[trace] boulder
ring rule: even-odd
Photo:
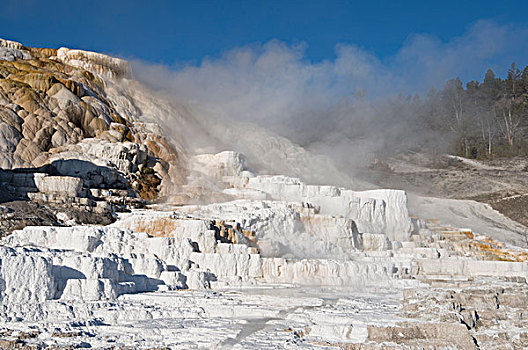
[[[70,197],[76,197],[80,195],[83,187],[83,180],[79,178],[75,177],[63,176],[35,176],[35,184],[37,188],[40,192],[57,194]]]

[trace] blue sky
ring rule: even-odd
[[[357,79],[356,73],[354,84],[341,84],[345,94],[367,86],[371,95],[381,95],[387,92],[383,85],[395,86],[400,93],[426,92],[431,86],[440,87],[447,79],[459,76],[465,81],[481,79],[488,68],[492,68],[499,76],[504,76],[511,62],[515,61],[521,68],[528,65],[528,1],[461,1],[444,0],[440,1],[395,1],[277,0],[185,1],[89,0],[83,1],[61,0],[1,0],[0,5],[0,37],[19,41],[29,46],[57,48],[61,46],[91,50],[158,65],[168,66],[173,71],[185,71],[190,67],[202,67],[211,60],[218,66],[226,65],[235,53],[250,48],[255,57],[270,54],[269,42],[278,42],[283,45],[281,57],[292,55],[296,57],[295,67],[302,73],[307,66],[312,70],[319,69],[318,63],[329,61],[334,66],[326,72],[333,75],[341,66],[339,61],[362,62],[369,79]],[[349,70],[337,72],[330,84],[350,78]],[[238,67],[229,67],[231,74],[239,74]],[[277,47],[273,45],[272,53],[277,54]]]
[[[465,81],[482,79],[487,69],[491,68],[500,76],[504,76],[512,61],[522,68],[528,65],[528,1],[456,0],[383,1],[285,0],[188,1],[52,0],[0,0],[0,37],[19,41],[28,46],[57,48],[62,46],[96,51],[126,58],[132,63],[134,78],[193,109],[196,114],[256,123],[299,138],[298,126],[319,132],[320,121],[330,117],[336,120],[376,121],[376,109],[386,101],[413,94],[424,95],[432,88],[442,88],[448,79],[458,77]],[[329,141],[343,142],[338,131],[330,128]]]
[[[188,1],[122,1],[118,0],[96,1],[73,1],[1,0],[0,5],[0,36],[20,41],[28,45],[52,47],[65,46],[82,48],[145,60],[151,62],[169,64],[180,62],[198,63],[205,56],[215,57],[225,50],[254,43],[263,43],[275,38],[290,44],[306,43],[306,58],[315,61],[335,56],[334,46],[339,43],[357,45],[381,58],[394,55],[412,33],[426,33],[447,41],[464,33],[468,26],[480,19],[493,19],[499,23],[518,24],[526,21],[528,10],[528,1],[448,1],[380,1],[288,0],[255,1],[251,0],[211,1],[198,0]]]

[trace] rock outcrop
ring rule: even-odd
[[[135,128],[134,123],[141,114],[131,97],[117,87],[120,81],[130,78],[130,67],[126,61],[97,53],[63,48],[57,50],[29,48],[19,43],[3,40],[0,44],[2,51],[0,58],[0,151],[0,169],[39,167],[60,159],[103,160],[126,176],[138,173],[142,167],[154,169],[160,179],[170,172],[170,167],[185,168],[181,163],[186,158],[175,154],[183,152],[183,148],[167,140],[162,132],[155,137],[141,123]],[[89,138],[90,142],[78,143]]]
[[[0,204],[16,200],[29,200],[48,208],[55,218],[50,221],[44,217],[33,221],[43,223],[61,221],[65,224],[80,223],[107,223],[112,221],[111,213],[116,210],[124,210],[156,199],[161,195],[180,192],[187,167],[184,147],[177,144],[177,140],[169,141],[164,132],[143,120],[135,124],[143,112],[135,106],[135,100],[118,86],[124,81],[131,79],[130,65],[126,61],[97,53],[80,50],[30,48],[14,41],[0,40]],[[28,220],[16,213],[9,223],[0,224],[0,234],[6,234]],[[42,173],[39,177],[30,173]],[[102,214],[100,220],[94,214]],[[102,196],[101,189],[108,191]],[[63,215],[71,211],[75,214]]]
[[[130,66],[127,61],[98,53],[81,50],[73,50],[63,47],[58,49],[56,53],[57,59],[67,64],[85,69],[85,70],[95,72],[110,78],[123,78],[130,77]]]

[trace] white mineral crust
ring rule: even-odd
[[[477,202],[417,197],[411,200],[411,210],[422,219],[410,218],[406,192],[390,189],[355,191],[343,187],[307,185],[323,181],[359,188],[372,188],[340,172],[327,158],[312,154],[289,140],[252,125],[198,118],[185,106],[157,97],[132,79],[127,61],[93,52],[61,48],[48,60],[90,71],[101,87],[87,94],[88,86],[75,80],[78,91],[55,82],[41,95],[48,103],[32,110],[61,121],[49,141],[55,151],[44,156],[64,176],[52,176],[41,173],[0,172],[1,180],[35,198],[76,197],[81,195],[110,196],[112,191],[128,192],[124,174],[143,175],[154,172],[162,178],[160,195],[197,199],[173,203],[206,203],[118,213],[116,223],[106,226],[27,226],[0,240],[0,348],[124,348],[263,348],[401,348],[475,348],[475,343],[499,345],[506,338],[519,342],[528,339],[526,318],[528,265],[524,228],[499,214],[488,205]],[[5,96],[0,98],[5,120],[0,125],[0,167],[10,169],[29,164],[14,153],[26,140],[26,120],[36,119]],[[82,138],[83,131],[74,124],[65,122],[70,114],[86,103],[105,129],[97,138]],[[14,61],[32,58],[29,49],[16,42],[0,39],[0,60]],[[75,224],[64,207],[55,216],[66,225]],[[244,150],[247,159],[235,151],[206,154],[225,147]],[[32,143],[28,150],[41,157],[39,145]]]

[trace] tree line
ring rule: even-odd
[[[505,79],[496,76],[492,70],[488,69],[482,82],[478,81],[470,81],[465,86],[459,78],[448,80],[442,90],[432,90],[423,98],[407,98],[406,104],[419,120],[417,127],[427,135],[434,134],[444,139],[448,152],[469,158],[482,158],[528,156],[528,66],[521,70],[512,62]]]

